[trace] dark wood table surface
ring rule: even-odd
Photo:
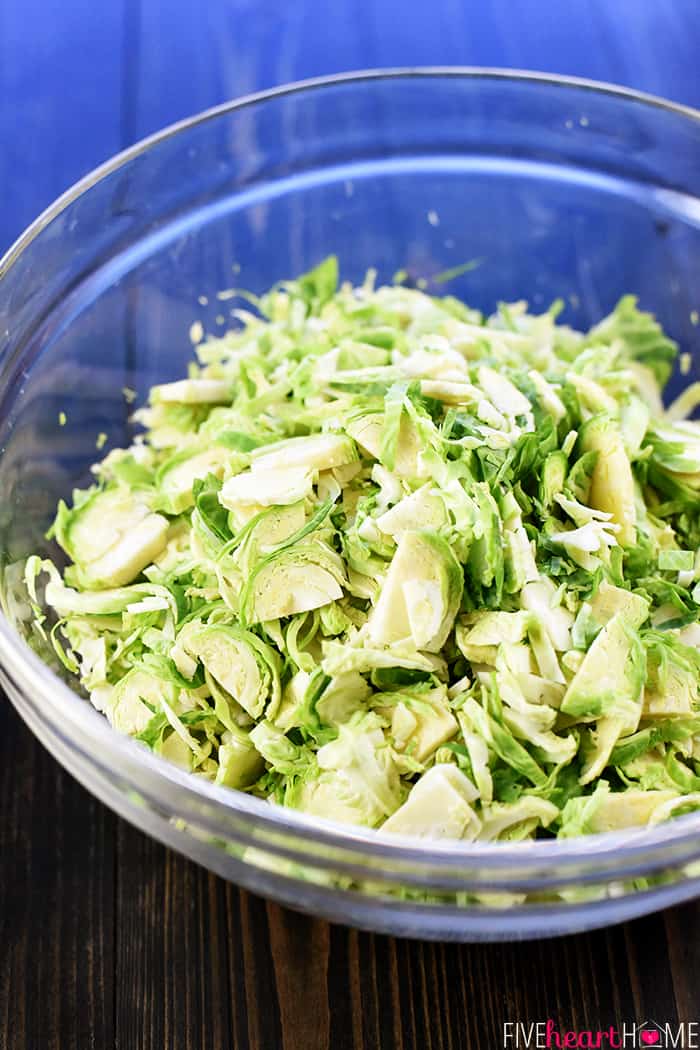
[[[241,891],[157,843],[119,819],[67,775],[32,736],[4,697],[0,697],[0,1050],[323,1050],[502,1048],[504,1021],[531,1023],[552,1017],[562,1029],[593,1030],[652,1019],[662,1024],[695,1021],[700,1015],[700,903],[687,905],[617,927],[563,939],[492,945],[444,945],[372,935],[305,917]]]

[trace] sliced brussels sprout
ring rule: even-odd
[[[165,547],[169,528],[167,519],[151,512],[140,490],[133,491],[121,485],[111,485],[78,495],[71,510],[62,502],[53,529],[56,539],[73,560],[74,564],[66,572],[67,582],[86,588],[118,587],[131,582]]]
[[[322,433],[303,437],[297,437],[258,447],[252,453],[253,465],[255,472],[272,470],[285,471],[297,468],[313,471],[322,471],[345,466],[358,458],[355,442],[344,434]]]
[[[594,792],[590,795],[570,799],[563,808],[559,837],[565,838],[647,825],[658,808],[664,804],[679,797],[679,793],[669,790],[653,790],[647,791],[631,788],[618,792],[612,792],[607,781],[600,780]]]
[[[177,692],[175,685],[138,668],[134,668],[125,674],[111,692],[107,709],[107,714],[114,728],[126,734],[136,735],[146,729],[154,714],[163,711],[163,700],[171,706],[176,702]]]
[[[207,674],[254,719],[260,718],[266,710],[271,718],[280,702],[279,658],[272,648],[254,634],[236,625],[213,624],[191,621],[178,636],[179,647],[202,664]],[[227,723],[232,732],[234,727]]]
[[[259,753],[272,770],[278,773],[290,776],[310,776],[315,770],[315,757],[309,749],[295,743],[287,737],[283,731],[267,720],[261,720],[250,731],[250,739]]]
[[[665,718],[682,715],[689,715],[693,713],[696,707],[698,698],[698,686],[697,679],[691,674],[676,665],[671,664],[666,673],[662,688],[647,688],[644,693],[643,714],[644,718]]]
[[[194,755],[192,750],[179,734],[172,730],[168,734],[163,736],[159,743],[154,747],[155,752],[163,758],[190,772],[194,767]]]
[[[542,467],[542,472],[539,483],[538,497],[544,508],[548,509],[553,505],[556,495],[564,491],[569,465],[568,457],[562,450],[557,450],[548,454]]]
[[[357,712],[366,709],[366,705],[372,693],[371,687],[358,671],[349,671],[331,678],[316,704],[316,710],[322,723],[333,726],[339,726],[350,719]]]
[[[231,383],[226,380],[203,378],[192,378],[155,386],[151,389],[150,400],[152,404],[223,404],[232,400],[232,390]]]
[[[293,804],[305,812],[337,821],[374,827],[397,809],[402,800],[402,789],[398,771],[376,715],[369,713],[354,716],[351,720],[340,727],[337,739],[321,747],[317,752],[318,776],[305,778],[293,798]]]
[[[357,634],[352,640],[353,644],[331,640],[323,642],[323,657],[321,666],[325,673],[332,676],[352,671],[363,673],[378,669],[393,669],[398,668],[421,671],[444,678],[446,674],[445,662],[440,658],[425,652],[418,652],[413,644],[405,645],[393,644],[390,649],[374,647],[365,643],[368,637]]]
[[[398,540],[405,532],[419,530],[438,530],[449,522],[443,498],[429,485],[425,485],[402,499],[376,519],[376,524],[380,531]]]
[[[613,585],[603,580],[590,602],[592,617],[602,626],[606,625],[619,612],[633,628],[640,628],[649,616],[649,601],[640,595]]]
[[[631,460],[635,460],[641,451],[649,425],[651,414],[648,405],[640,398],[632,394],[622,406],[620,423],[622,439],[628,456]]]
[[[281,701],[272,721],[275,727],[285,733],[290,729],[299,725],[298,716],[304,705],[304,699],[311,680],[311,674],[300,668],[284,685],[282,692]]]
[[[479,401],[482,396],[481,391],[470,382],[444,378],[438,379],[424,379],[420,381],[421,393],[428,397],[438,400],[450,405],[463,405],[472,404]]]
[[[285,468],[246,471],[230,478],[224,484],[218,496],[222,505],[234,511],[242,507],[282,506],[296,503],[312,495],[313,487],[313,476],[307,467],[300,466]]]
[[[453,764],[443,764],[434,766],[422,775],[413,786],[407,799],[382,825],[382,831],[392,833],[430,839],[476,839],[481,826],[480,821],[471,805],[479,796],[472,782]]]
[[[503,700],[508,704],[503,709],[503,725],[508,728],[515,738],[523,741],[536,748],[544,761],[558,766],[567,764],[572,761],[578,751],[578,739],[572,734],[563,736],[551,730],[556,720],[556,711],[543,705],[531,704],[524,700],[517,686],[517,680],[511,679],[514,687],[507,696],[505,677],[502,673],[496,676]]]
[[[412,420],[404,413],[400,420],[395,452],[395,461],[392,469],[399,478],[412,479],[425,477],[427,472],[421,463],[420,458],[423,449],[419,435]],[[346,423],[346,430],[369,457],[381,461],[384,429],[384,413],[368,413]]]
[[[321,541],[310,540],[292,546],[270,556],[268,561],[256,574],[250,586],[250,596],[246,604],[246,613],[251,624],[274,620],[319,608],[343,597],[343,588],[346,583],[343,563],[334,550]]]
[[[555,386],[547,381],[540,371],[532,368],[528,373],[528,377],[532,382],[536,390],[538,396],[544,408],[557,423],[566,416],[566,409]]]
[[[254,784],[264,771],[264,760],[251,740],[250,735],[243,730],[236,727],[228,730],[222,735],[222,741],[218,750],[218,766],[215,783],[242,790]]]
[[[556,651],[563,652],[571,648],[571,630],[574,620],[573,614],[561,605],[559,592],[553,581],[546,577],[541,577],[536,581],[529,582],[522,588],[521,599],[521,606],[538,619]]]
[[[548,800],[532,795],[525,795],[514,802],[494,802],[484,807],[482,815],[482,826],[478,837],[479,841],[489,841],[500,840],[517,841],[532,837],[538,827],[547,827],[560,816],[558,807]]]
[[[605,415],[597,415],[586,424],[581,433],[581,440],[584,451],[593,451],[599,454],[592,474],[590,496],[591,505],[596,509],[610,514],[614,523],[620,528],[617,537],[621,546],[628,547],[635,543],[636,535],[636,506],[633,474],[617,420]]]
[[[535,546],[528,536],[523,523],[521,509],[512,492],[508,492],[501,501],[501,512],[503,524],[504,556],[505,567],[504,588],[509,595],[519,593],[528,582],[538,580],[540,576],[535,559]]]
[[[623,613],[617,613],[607,624],[592,643],[578,671],[569,685],[561,706],[561,712],[587,720],[605,715],[621,714],[626,717],[628,722],[638,721],[641,714],[641,702],[646,673],[646,662],[642,645],[637,632],[631,627]]]
[[[376,645],[390,645],[412,639],[417,649],[438,653],[452,628],[462,598],[463,582],[463,571],[447,542],[433,531],[406,532],[402,535],[368,622],[369,637]]]
[[[383,709],[383,713],[391,717],[391,731],[397,751],[405,752],[421,764],[427,762],[442,745],[455,736],[458,730],[458,723],[449,707],[446,687],[442,685],[427,691],[412,692],[403,689],[399,694],[403,699],[392,707]]]
[[[644,717],[656,720],[694,714],[697,707],[700,690],[700,656],[696,648],[687,646],[672,632],[666,631],[661,634],[645,633],[644,640],[647,647],[647,672],[644,699]]]
[[[251,526],[248,538],[249,545],[258,553],[267,554],[286,541],[304,526],[306,519],[305,504],[303,500],[293,504],[271,507],[260,514],[255,523]]]
[[[686,420],[682,421],[654,421],[648,436],[652,447],[654,460],[666,471],[696,488],[700,482],[700,423],[696,420]]]
[[[185,450],[168,459],[160,468],[156,477],[156,483],[158,490],[157,506],[168,514],[179,515],[194,504],[193,487],[196,480],[205,478],[209,472],[220,478],[227,463],[231,461],[232,455],[228,449],[216,445],[200,451]]]
[[[488,664],[495,666],[498,649],[504,642],[514,644],[520,642],[526,637],[530,620],[527,613],[517,612],[485,611],[468,615],[456,628],[456,641],[461,652],[470,662]]]
[[[58,571],[50,560],[38,560],[30,566],[31,558],[26,567],[32,572],[46,572],[49,577],[44,594],[45,602],[62,617],[81,616],[113,616],[129,611],[133,611],[146,600],[157,600],[159,609],[172,608],[172,596],[166,588],[152,583],[133,584],[127,587],[90,591],[79,591],[65,585]],[[36,599],[33,581],[30,587],[30,594]]]
[[[493,780],[490,768],[490,756],[489,747],[483,735],[476,731],[476,728],[464,712],[459,709],[457,716],[460,728],[471,764],[472,776],[482,803],[487,803],[493,800]]]
[[[593,727],[584,731],[582,747],[582,753],[584,761],[580,771],[579,784],[584,785],[592,782],[601,776],[608,765],[614,748],[622,734],[629,732],[630,720],[624,715],[607,715],[599,718]],[[632,730],[637,727],[633,718],[632,723]]]
[[[129,583],[140,575],[143,569],[150,565],[165,547],[168,535],[168,520],[157,514],[148,514],[135,526],[123,534],[117,543],[98,558],[88,564],[76,563],[70,576],[85,587],[118,587]]]
[[[514,418],[531,412],[532,406],[529,401],[511,381],[488,366],[484,365],[478,368],[477,374],[479,384],[498,411],[507,416]]]

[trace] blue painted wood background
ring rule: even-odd
[[[120,149],[168,123],[241,94],[296,79],[352,69],[394,65],[463,64],[525,68],[613,81],[700,107],[700,77],[697,58],[700,41],[700,0],[429,0],[221,0],[0,0],[0,251],[4,250],[41,209],[79,177]]]

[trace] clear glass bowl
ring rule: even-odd
[[[57,673],[31,636],[15,565],[30,552],[48,548],[44,533],[59,498],[87,480],[99,431],[117,446],[131,437],[125,386],[144,398],[151,384],[180,377],[192,352],[187,331],[195,318],[215,333],[232,303],[215,295],[233,284],[257,292],[337,252],[344,276],[357,281],[371,265],[385,281],[400,267],[425,278],[474,258],[481,264],[445,288],[490,311],[499,299],[528,298],[536,309],[563,297],[566,320],[583,327],[602,317],[623,293],[634,292],[693,357],[693,378],[699,378],[698,275],[700,271],[700,113],[604,85],[490,71],[435,70],[362,74],[288,87],[218,108],[157,134],[92,173],[41,216],[0,262],[0,545],[7,618],[0,622],[1,677],[18,710],[44,744],[86,787],[134,824],[227,878],[295,907],[339,921],[400,934],[469,940],[551,935],[625,919],[700,894],[700,815],[690,815],[656,828],[569,841],[510,845],[426,844],[312,820],[185,774],[116,732]]]

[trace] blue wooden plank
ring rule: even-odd
[[[39,0],[7,1],[0,8],[0,250],[48,203],[71,182],[124,145],[172,121],[245,92],[304,77],[373,66],[444,64],[473,64],[529,68],[615,81],[700,106],[695,45],[700,36],[700,5],[694,0],[659,3],[649,0],[571,0],[556,6],[549,0],[494,0],[490,2],[394,0],[300,0],[283,6],[272,0],[211,0],[198,5],[181,0]]]
[[[139,70],[136,91],[137,134],[144,135],[163,125],[236,96],[295,79],[367,65],[365,43],[355,0],[335,0],[326,10],[314,0],[281,6],[270,0],[216,0],[200,6],[180,4],[175,17],[171,5],[154,0],[141,0],[141,14],[138,29]],[[330,31],[328,11],[332,11],[332,40],[323,41],[324,33]]]
[[[475,64],[527,68],[614,81],[700,105],[700,82],[695,74],[695,43],[700,33],[700,6],[693,0],[678,0],[673,4],[658,4],[644,0],[572,0],[555,10],[548,0],[493,0],[488,4],[466,4],[461,0],[439,0],[430,4],[392,0],[360,5],[354,0],[304,0],[282,7],[267,0],[212,0],[204,6],[180,4],[177,13],[162,0],[142,0],[139,45],[138,128],[141,133],[237,94],[296,78],[371,66],[443,64]]]
[[[123,12],[121,0],[96,3],[92,0],[26,0],[0,3],[0,253],[38,213],[74,181],[121,148],[121,92],[123,49]]]
[[[385,65],[406,61],[503,66],[606,80],[667,96],[692,105],[700,105],[700,82],[696,73],[696,44],[700,31],[700,7],[695,0],[680,0],[665,4],[644,0],[572,0],[555,6],[548,0],[493,0],[489,3],[466,3],[456,0],[407,7],[402,0],[384,0],[365,9],[372,26],[371,59],[374,64]]]
[[[494,65],[574,75],[616,82],[671,97],[692,105],[700,105],[700,81],[696,74],[695,43],[700,36],[700,6],[693,0],[662,4],[646,0],[571,0],[555,8],[549,0],[493,0],[489,3],[466,3],[462,0],[434,0],[429,5],[413,0],[380,0],[366,5],[354,0],[301,0],[285,6],[266,0],[211,0],[205,5],[174,4],[158,0],[142,0],[138,34],[139,71],[135,91],[136,132],[143,135],[164,124],[246,92],[300,78],[375,66],[449,64]]]

